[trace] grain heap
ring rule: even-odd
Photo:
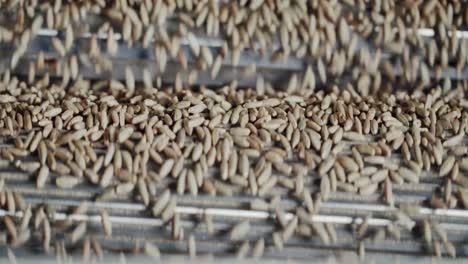
[[[145,253],[156,260],[166,253],[186,253],[192,258],[202,254],[227,254],[245,257],[280,256],[300,242],[311,248],[355,249],[362,258],[367,244],[411,239],[419,253],[452,256],[468,254],[460,238],[448,233],[441,218],[434,217],[432,209],[445,209],[437,212],[459,212],[468,207],[468,149],[466,136],[468,125],[467,38],[462,37],[468,25],[468,5],[462,2],[430,1],[345,1],[201,0],[167,1],[157,0],[73,1],[1,0],[0,46],[13,49],[10,54],[1,54],[0,111],[1,156],[4,163],[0,177],[1,222],[0,241],[12,261],[14,250],[40,246],[42,253],[55,254],[60,261],[70,261],[68,254],[81,254],[86,259],[103,256],[105,252]],[[263,64],[244,64],[246,55],[256,56],[275,66],[294,60],[302,62],[299,69],[283,73],[287,80],[279,83]],[[333,211],[329,205],[346,199],[383,205],[384,210],[367,212]],[[141,65],[128,66],[119,61],[120,51],[137,48],[152,54],[152,61],[142,59]],[[146,221],[157,238],[130,234],[132,217],[135,222]],[[209,206],[222,207],[222,200],[232,198],[242,199],[222,212],[232,212],[228,219],[204,208]],[[425,191],[423,199],[405,200],[405,192]],[[220,72],[229,72],[235,77],[215,85],[210,81],[219,80]],[[433,38],[421,36],[420,28],[433,28]],[[76,203],[52,203],[54,197],[69,198]],[[211,47],[204,39],[221,40],[220,47]],[[218,238],[225,241],[225,246],[213,247]],[[129,208],[117,211],[117,204],[127,204]],[[49,43],[51,48],[40,46],[38,41]],[[114,76],[120,69],[122,78]],[[7,21],[6,14],[16,19]]]

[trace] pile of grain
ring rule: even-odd
[[[364,255],[364,242],[380,235],[399,238],[399,228],[413,230],[416,221],[429,251],[440,257],[443,245],[448,255],[456,256],[456,248],[440,225],[430,219],[412,220],[408,209],[395,202],[392,189],[394,185],[416,184],[425,179],[440,178],[431,198],[422,205],[443,209],[468,208],[467,188],[468,148],[465,135],[468,129],[467,81],[449,79],[450,72],[463,77],[467,58],[468,41],[456,35],[468,26],[468,6],[462,2],[428,1],[421,3],[388,1],[275,1],[271,0],[235,1],[196,0],[174,1],[18,1],[0,1],[0,12],[13,15],[17,21],[0,23],[0,45],[16,45],[11,57],[0,61],[7,66],[0,83],[0,135],[7,145],[0,149],[1,156],[17,170],[29,173],[37,189],[71,189],[93,186],[97,191],[92,201],[124,200],[145,205],[143,215],[152,215],[170,228],[174,240],[187,240],[187,252],[192,258],[197,255],[195,234],[185,234],[180,224],[177,201],[178,195],[255,197],[250,209],[269,212],[274,216],[275,226],[270,235],[247,239],[253,225],[247,220],[233,224],[227,231],[229,239],[237,244],[237,256],[261,257],[268,246],[281,252],[292,237],[318,237],[326,246],[339,240],[334,224],[311,221],[332,193],[345,192],[367,196],[377,194],[391,209],[392,224],[370,233],[367,217],[355,229],[359,255]],[[66,220],[56,220],[54,208],[46,204],[32,206],[23,201],[21,192],[10,186],[8,174],[0,183],[0,206],[5,210],[1,218],[6,231],[0,233],[0,243],[18,247],[40,241],[44,251],[66,258],[67,248],[82,248],[84,257],[89,258],[92,250],[99,257],[104,253],[100,243],[89,229],[87,220],[77,220],[72,216],[86,214],[89,201],[73,209]],[[284,86],[269,82],[267,78],[257,74],[255,87],[239,87],[237,79],[215,88],[196,83],[198,74],[207,71],[214,80],[225,63],[236,65],[246,49],[262,55],[269,54],[271,63],[281,63],[290,57],[299,58],[304,64],[302,71],[292,74]],[[122,44],[154,50],[158,70],[143,69],[141,83],[131,67],[126,67],[124,80],[109,78],[89,80],[79,72],[83,65],[93,65],[97,72],[112,72],[112,60]],[[60,33],[51,39],[52,50],[39,51],[29,64],[19,65],[31,42],[43,28],[54,29]],[[190,78],[184,81],[178,73],[173,83],[167,83],[163,77],[169,58],[175,59]],[[112,215],[103,209],[98,216],[106,238],[112,238]],[[161,258],[157,244],[147,241],[135,246],[154,258]],[[200,35],[214,36],[223,40],[222,48],[214,50],[200,41]],[[286,211],[279,205],[282,198],[296,201],[295,209]],[[434,38],[421,37],[419,28],[434,28]],[[242,68],[242,76],[253,76],[256,71],[256,64]],[[88,17],[97,17],[102,20],[96,29],[86,22]],[[214,236],[212,218],[203,219],[209,227],[206,236]],[[81,44],[82,35],[90,32],[89,43]],[[181,48],[181,42],[188,42],[190,54]],[[28,74],[23,76],[17,69],[26,67]],[[53,71],[62,78],[51,77]]]

